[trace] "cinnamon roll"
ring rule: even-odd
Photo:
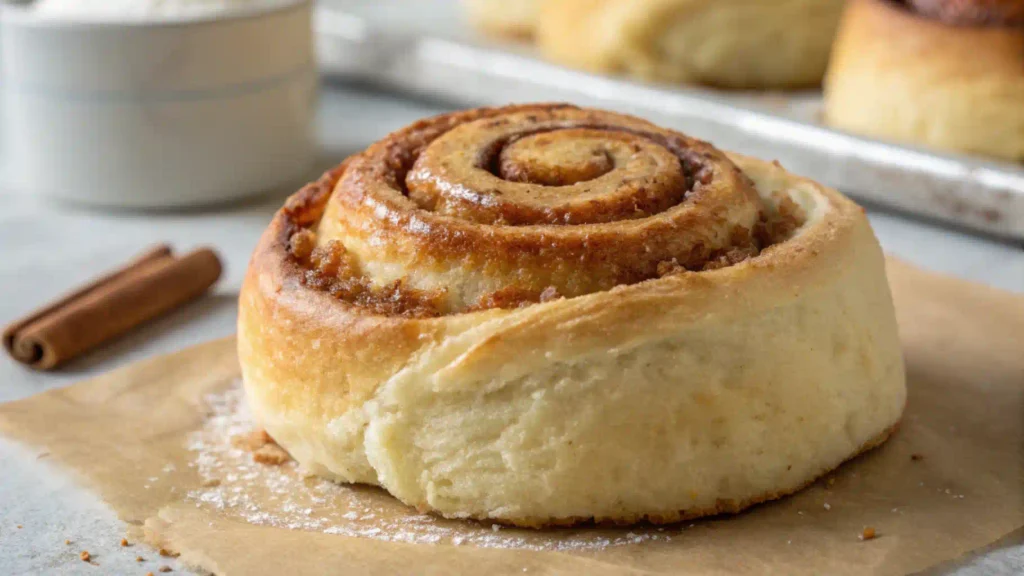
[[[555,62],[596,72],[623,74],[656,81],[702,84],[726,88],[761,89],[819,86],[826,67],[830,50],[844,0],[547,0],[541,5],[537,23],[537,40],[542,53]]]
[[[239,352],[249,404],[265,429],[310,472],[343,482],[379,485],[410,506],[449,517],[485,519],[524,526],[564,525],[582,521],[666,522],[741,509],[797,490],[854,455],[883,441],[901,418],[905,395],[903,367],[881,251],[861,208],[834,191],[789,173],[777,164],[725,153],[710,145],[633,117],[564,105],[529,105],[458,112],[420,121],[379,141],[293,195],[276,215],[255,250],[240,297]]]
[[[828,124],[851,132],[948,151],[981,155],[1017,162],[1024,161],[1024,0],[851,0],[844,15],[825,83],[825,115]]]

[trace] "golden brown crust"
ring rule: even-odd
[[[538,302],[545,291],[571,297],[658,277],[658,265],[669,260],[685,270],[698,270],[734,262],[761,251],[765,224],[759,199],[748,179],[720,152],[707,144],[628,116],[561,105],[531,105],[453,113],[425,120],[392,134],[296,195],[283,213],[291,253],[305,270],[301,277],[307,287],[324,291],[374,314],[426,317],[448,313]]]
[[[1013,161],[1024,161],[1024,68],[1021,57],[1024,52],[1024,25],[952,25],[888,0],[851,0],[847,6],[833,50],[825,85],[825,119],[831,126],[861,134],[957,152],[986,155]]]

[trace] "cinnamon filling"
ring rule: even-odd
[[[766,211],[751,182],[723,154],[707,144],[627,116],[557,105],[536,105],[467,111],[426,120],[392,134],[290,198],[283,215],[291,226],[288,251],[301,267],[303,285],[329,294],[373,315],[431,317],[491,308],[509,308],[591,293],[682,272],[724,268],[758,255],[764,248],[789,237],[805,218],[800,208],[786,197]]]

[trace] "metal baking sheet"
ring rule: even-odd
[[[337,1],[318,8],[317,23],[321,67],[326,75],[362,81],[409,93],[443,100],[463,106],[493,105],[530,101],[567,101],[631,113],[709,141],[721,148],[781,162],[786,168],[839,189],[865,201],[1012,240],[1024,240],[1024,166],[936,152],[863,138],[832,130],[817,123],[821,105],[820,93],[784,94],[737,94],[698,88],[657,86],[570,70],[541,61],[526,47],[491,43],[435,25],[439,18],[423,18],[419,29],[408,13],[399,25],[373,17]]]

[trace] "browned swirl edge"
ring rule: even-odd
[[[752,183],[726,156],[710,145],[632,117],[559,104],[544,104],[464,111],[426,119],[394,133],[336,167],[289,198],[280,213],[287,239],[284,247],[304,287],[329,294],[365,314],[422,318],[492,308],[510,308],[651,280],[676,272],[722,268],[755,256],[765,247],[788,238],[805,217],[797,206],[785,197],[776,211],[762,211]],[[446,159],[468,152],[455,136],[449,151],[440,143],[441,158],[433,158],[431,146],[460,127],[500,131],[507,122],[515,136],[489,142],[475,158],[479,168],[504,181],[527,185],[526,192],[574,191],[613,173],[617,169],[598,153],[578,159],[578,139],[610,142],[631,161],[645,151],[664,160],[664,149],[679,162],[679,178],[670,173],[666,186],[653,192],[636,185],[623,197],[598,196],[596,201],[573,205],[575,198],[555,198],[555,208],[502,202],[500,191],[461,190],[445,198],[432,170],[444,171]],[[387,250],[398,244],[428,266],[450,258],[465,258],[503,278],[514,278],[509,285],[485,292],[470,303],[453,308],[444,288],[424,289],[399,278],[381,284],[364,272],[362,263],[339,242],[317,238],[327,213],[344,229],[372,236]],[[566,138],[567,163],[532,163],[546,133]],[[746,225],[730,224],[722,213],[738,199],[755,207],[755,218]],[[702,225],[722,237],[704,242]],[[554,128],[531,125],[563,121],[565,116],[574,120]],[[508,152],[513,145],[531,138],[530,148]],[[611,196],[622,191],[613,180]],[[710,210],[702,210],[702,202],[712,202]],[[645,149],[631,154],[629,145]]]

